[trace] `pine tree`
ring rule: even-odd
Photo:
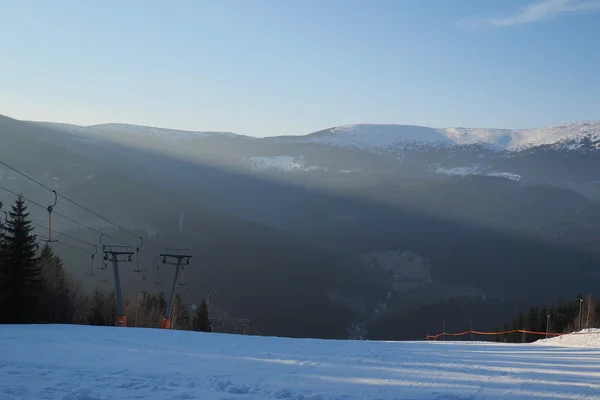
[[[594,328],[598,327],[598,312],[596,302],[594,298],[590,295],[589,295],[585,304],[584,317],[585,324],[584,325],[585,328]]]
[[[44,285],[43,303],[41,307],[44,314],[44,321],[51,323],[72,323],[75,317],[76,311],[76,286],[68,273],[65,269],[61,259],[55,254],[50,246],[47,244],[43,246],[38,259],[38,264],[40,268]]]
[[[182,300],[180,296],[176,294],[174,301],[173,313],[172,318],[172,323],[173,329],[182,330],[190,330],[191,326],[189,313]]]
[[[0,322],[7,323],[32,323],[38,321],[38,306],[42,289],[42,282],[40,270],[36,258],[36,251],[37,245],[35,237],[32,233],[33,229],[24,200],[20,195],[13,205],[5,224],[3,238],[2,261],[0,275]]]
[[[196,313],[195,320],[194,328],[196,331],[207,332],[211,331],[207,304],[205,300],[202,300],[201,304]]]
[[[90,300],[90,312],[88,316],[88,322],[90,325],[105,326],[115,326],[116,322],[116,316],[117,310],[115,297],[115,293],[113,292],[108,295],[96,289],[93,294]]]

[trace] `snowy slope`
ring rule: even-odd
[[[499,149],[512,150],[516,150],[555,144],[562,144],[566,146],[573,146],[577,143],[584,137],[589,137],[592,141],[596,141],[600,140],[600,121],[594,122],[583,122],[531,129],[519,129],[515,130],[501,129],[448,128],[443,130],[448,138],[457,144],[486,144]]]
[[[416,126],[367,124],[340,126],[292,140],[299,142],[306,142],[317,143],[331,146],[380,152],[391,151],[405,148],[440,147],[471,145],[482,145],[497,150],[520,150],[547,145],[558,145],[567,148],[577,148],[583,138],[588,138],[600,148],[600,121],[575,123],[532,129],[520,129],[512,130],[508,129],[446,128],[440,129]]]
[[[547,339],[543,339],[535,343],[546,346],[556,346],[600,349],[600,329],[585,329],[579,332]]]
[[[285,399],[302,400],[409,399],[597,399],[600,394],[600,349],[570,349],[532,345],[507,345],[440,342],[381,342],[302,340],[239,336],[145,329],[47,325],[39,326],[0,326],[0,399],[120,399],[124,398],[234,400]]]

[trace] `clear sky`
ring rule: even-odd
[[[212,0],[153,1],[149,0],[55,1],[0,0],[0,114],[23,119],[89,124],[116,122],[195,130],[231,131],[256,136],[303,134],[337,125],[356,123],[393,123],[448,127],[453,126],[515,128],[535,127],[575,121],[600,119],[600,0]]]

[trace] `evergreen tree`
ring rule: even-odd
[[[37,307],[39,303],[42,286],[41,272],[36,259],[36,251],[37,245],[29,217],[29,213],[22,197],[20,195],[13,205],[5,224],[3,238],[2,259],[0,275],[0,323],[32,323],[38,321],[38,312]]]
[[[44,284],[43,303],[41,307],[43,312],[43,317],[46,322],[51,323],[71,323],[73,319],[74,307],[72,296],[72,287],[69,276],[65,270],[61,259],[53,253],[52,249],[47,243],[42,249],[38,259],[38,263]]]
[[[160,292],[157,299],[157,304],[159,308],[161,311],[162,315],[165,315],[167,307],[167,305],[168,305],[164,295],[163,292]]]
[[[507,333],[504,333],[503,336],[502,341],[506,343],[507,342],[511,342],[511,334]],[[503,332],[507,332],[511,330],[508,325],[505,324],[503,330]]]
[[[197,331],[206,332],[210,332],[211,330],[208,311],[208,307],[206,301],[202,300],[200,307],[199,306],[196,313],[195,320],[194,329]]]
[[[190,315],[187,310],[181,298],[178,294],[175,297],[173,304],[173,315],[171,319],[173,329],[184,330],[190,330]]]
[[[90,325],[105,326],[115,326],[116,322],[116,316],[117,310],[115,297],[115,293],[113,292],[109,295],[107,295],[97,289],[93,293],[91,300],[90,311],[88,315],[88,322]]]
[[[596,302],[594,298],[590,294],[587,299],[585,304],[584,317],[585,322],[584,327],[587,328],[597,328],[599,325],[599,320],[598,318],[599,314]]]

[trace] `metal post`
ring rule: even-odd
[[[590,328],[589,327],[589,323],[590,313],[592,298],[591,299],[591,294],[589,294],[588,299],[587,311],[586,324],[586,329]]]
[[[181,269],[182,261],[183,257],[177,257],[177,261],[176,270],[173,280],[166,315],[162,325],[163,329],[170,329],[170,321],[171,319],[174,300],[175,293],[180,270]]]
[[[548,338],[549,330],[550,314],[547,314],[547,321],[546,334],[546,338]]]
[[[108,245],[102,243],[103,233],[100,238],[100,242],[104,255],[104,261],[107,262],[109,253],[112,259],[115,287],[115,292],[117,300],[117,321],[116,326],[126,327],[127,325],[122,296],[119,269],[119,256],[127,256],[128,258],[120,262],[130,262],[132,253],[127,246]],[[105,273],[108,271],[105,268]]]
[[[119,271],[117,254],[115,252],[111,252],[113,268],[114,279],[115,283],[115,288],[117,300],[117,326],[126,326],[126,317],[124,311],[123,300],[121,290],[120,276]]]
[[[445,341],[445,320],[443,320],[443,328],[442,337],[442,341]]]
[[[582,325],[581,326],[582,320],[582,309],[583,299],[580,298],[579,301],[580,301],[579,312],[579,329],[577,330],[581,331]]]
[[[470,319],[470,339],[472,343],[473,341],[473,331],[472,316]]]

